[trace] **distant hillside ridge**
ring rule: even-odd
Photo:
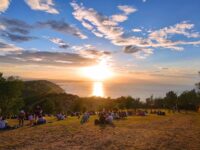
[[[39,96],[51,94],[61,94],[66,92],[61,88],[61,87],[54,83],[46,80],[34,80],[30,81],[24,81],[23,97],[25,98]]]

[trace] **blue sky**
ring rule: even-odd
[[[83,79],[79,71],[80,68],[94,65],[102,61],[106,62],[107,67],[111,68],[118,78],[129,80],[149,80],[158,83],[174,83],[174,81],[181,84],[195,83],[197,79],[198,75],[200,60],[200,14],[200,0],[128,0],[108,0],[106,1],[94,0],[5,0],[0,0],[0,70],[7,75],[17,75],[26,78],[41,78],[75,80]],[[53,68],[54,73],[49,73]]]

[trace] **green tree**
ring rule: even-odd
[[[173,91],[168,91],[170,92],[166,93],[165,100],[166,101],[164,101],[167,108],[170,109],[174,109],[172,108],[177,107],[178,103],[178,98],[177,94]]]
[[[22,94],[23,86],[23,82],[17,78],[12,76],[7,78],[4,78],[2,73],[0,73],[0,108],[1,112],[0,112],[2,115],[7,116],[15,114],[19,111],[19,109],[23,107],[23,103],[24,104],[21,96]]]

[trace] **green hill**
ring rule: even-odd
[[[24,84],[23,97],[26,98],[40,96],[42,96],[50,94],[58,94],[65,93],[65,91],[60,87],[54,83],[50,82],[51,81],[41,80],[36,80],[32,81],[25,81]]]

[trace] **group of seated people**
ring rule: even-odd
[[[125,111],[113,111],[115,112],[111,111],[106,112],[108,111],[102,111],[101,113],[100,111],[98,115],[99,119],[96,119],[94,123],[95,125],[102,124],[109,124],[113,125],[113,120],[123,119],[127,117],[128,115],[129,114]]]
[[[159,111],[153,110],[155,111],[151,110],[150,113],[151,114],[156,114],[161,116],[165,116],[167,114],[163,111],[157,110]]]
[[[99,119],[95,119],[94,124],[96,125],[98,125],[101,124],[99,125],[104,124],[113,124],[113,122],[114,116],[113,118],[114,114],[113,113],[101,112],[98,114]]]
[[[148,111],[141,110],[137,110],[136,115],[139,116],[147,116],[148,115]]]

